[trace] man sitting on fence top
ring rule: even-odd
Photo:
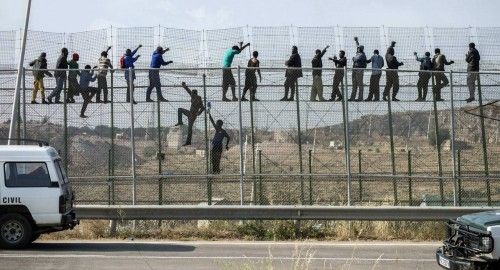
[[[243,46],[243,42],[239,42],[239,46],[234,46],[228,50],[224,53],[222,66],[223,66],[222,82],[222,86],[223,94],[222,101],[231,101],[231,100],[227,98],[226,94],[229,87],[231,87],[232,95],[232,101],[236,101],[238,100],[235,94],[235,86],[236,84],[231,68],[232,63],[235,55],[240,54],[242,50],[243,50],[251,44],[249,42]]]
[[[188,119],[188,133],[186,143],[182,146],[191,145],[192,133],[193,126],[195,121],[198,116],[202,114],[205,109],[203,103],[202,98],[198,95],[197,90],[193,89],[193,90],[189,89],[185,82],[182,82],[182,86],[191,97],[191,106],[189,110],[182,108],[178,108],[178,122],[175,126],[183,125],[182,116],[186,115]]]
[[[160,74],[158,69],[162,66],[165,66],[169,64],[173,63],[173,61],[164,61],[163,56],[165,52],[169,51],[169,48],[164,49],[160,46],[153,52],[150,67],[154,69],[149,70],[149,85],[146,92],[146,102],[154,102],[151,98],[152,89],[156,87],[156,92],[158,101],[167,102],[168,100],[163,97],[161,90],[161,85]]]

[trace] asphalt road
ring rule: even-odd
[[[12,251],[0,250],[0,269],[59,269],[84,270],[95,269],[118,270],[131,269],[137,270],[164,269],[346,269],[352,270],[361,269],[385,269],[389,270],[400,269],[423,269],[427,270],[440,269],[436,264],[434,253],[440,243],[382,242],[242,242],[238,241],[230,242],[198,242],[136,241],[125,240],[121,241],[40,241],[36,242],[26,250]]]

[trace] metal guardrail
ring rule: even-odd
[[[156,205],[77,205],[76,210],[77,218],[83,220],[106,219],[127,220],[155,220],[159,219],[188,220],[357,220],[412,221],[446,220],[456,218],[462,215],[477,212],[495,210],[500,210],[500,208],[490,207],[406,207],[384,206],[380,207],[348,206],[227,206],[197,206],[175,205],[164,206]]]

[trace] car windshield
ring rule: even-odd
[[[59,179],[61,179],[63,183],[68,183],[68,180],[62,164],[60,159],[56,160],[55,161],[56,165],[56,169]]]

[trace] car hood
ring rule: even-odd
[[[500,210],[496,210],[492,211],[489,211],[476,213],[472,214],[464,215],[458,218],[456,220],[462,224],[471,226],[486,231],[488,227],[493,226],[500,225]]]

